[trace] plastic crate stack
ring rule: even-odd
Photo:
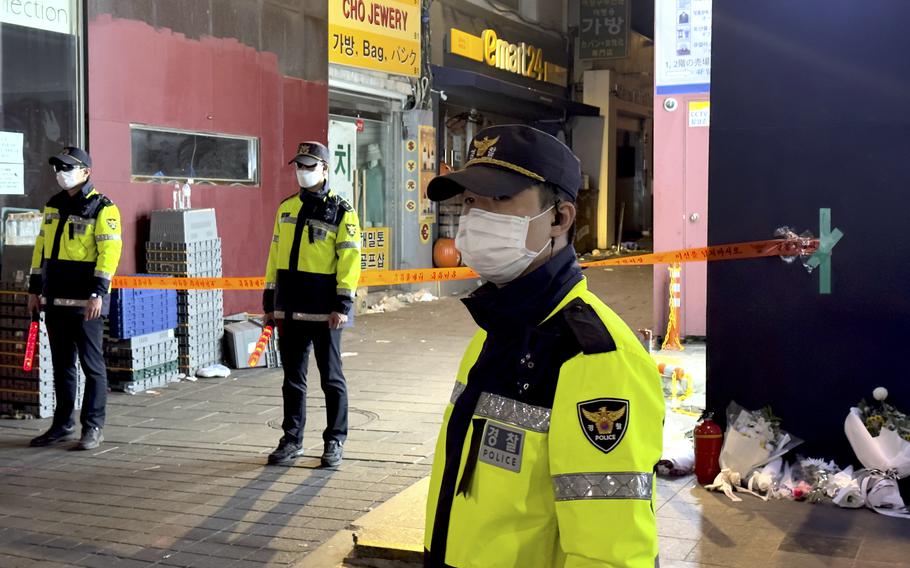
[[[148,273],[184,277],[222,277],[221,240],[218,236],[214,209],[194,209],[180,210],[170,209],[151,212],[151,239],[146,245],[146,264]],[[223,292],[219,290],[188,290],[177,292],[178,312],[178,325],[176,333],[179,346],[179,368],[181,373],[192,376],[199,368],[222,362],[222,340],[224,336]]]
[[[104,345],[104,354],[108,370],[108,379],[111,389],[132,394],[163,387],[178,380],[178,343],[174,332],[178,325],[177,310],[177,293],[173,290],[141,289],[118,289],[112,293],[108,337]]]
[[[28,293],[19,286],[9,283],[0,283],[0,416],[45,418],[53,416],[55,402],[54,393],[53,369],[47,332],[42,315],[32,371],[23,371],[22,366],[31,319],[27,306]],[[84,390],[85,378],[77,359],[77,375],[78,381],[76,407],[80,408]]]

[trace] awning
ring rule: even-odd
[[[531,119],[562,118],[568,116],[598,116],[600,108],[573,101],[538,90],[462,69],[432,65],[434,90],[444,91],[446,97],[445,101],[456,105],[510,116],[525,117]]]

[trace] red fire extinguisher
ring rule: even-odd
[[[720,472],[719,459],[723,442],[723,434],[721,428],[712,420],[713,414],[706,412],[701,423],[696,426],[694,430],[695,464],[695,472],[699,485],[706,485],[712,483]]]

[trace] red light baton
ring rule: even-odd
[[[248,360],[248,366],[252,368],[257,366],[260,359],[273,333],[273,325],[267,325],[260,336],[255,348]]]
[[[25,353],[22,367],[23,371],[30,372],[33,368],[33,361],[35,353],[39,329],[39,323],[37,314],[33,314],[32,321],[30,325],[27,340]]]

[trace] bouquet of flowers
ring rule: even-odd
[[[712,484],[707,485],[706,489],[723,491],[732,501],[741,501],[734,492],[745,492],[766,500],[778,496],[774,486],[781,475],[781,465],[779,459],[790,450],[803,442],[794,438],[780,428],[780,419],[773,415],[769,407],[756,411],[748,411],[733,401],[727,408],[727,429],[719,460],[721,472]]]
[[[752,471],[782,456],[803,442],[780,428],[780,419],[774,415],[769,407],[756,411],[750,411],[743,408],[733,401],[727,408],[727,429],[719,460],[721,468],[739,473],[746,480]]]
[[[845,424],[845,433],[858,459],[866,469],[859,472],[855,481],[866,506],[882,514],[910,519],[910,512],[901,498],[896,480],[910,476],[910,417],[884,401],[887,397],[887,390],[879,386],[873,393],[877,403],[870,404],[862,401],[848,413]]]

